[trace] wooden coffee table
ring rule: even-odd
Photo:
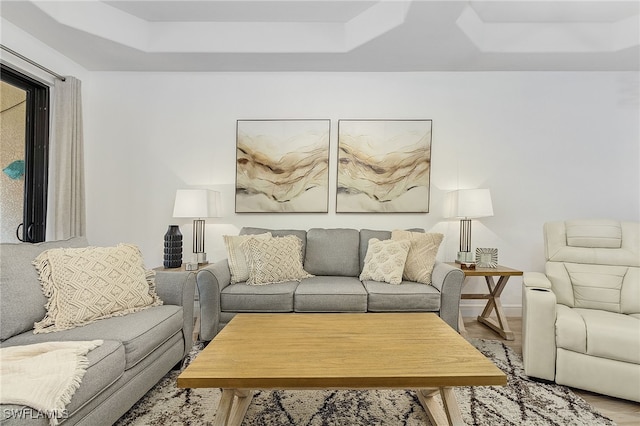
[[[238,314],[233,319],[179,376],[177,382],[179,388],[223,388],[216,416],[216,425],[240,425],[252,398],[254,389],[415,389],[419,399],[433,424],[462,424],[462,418],[453,390],[454,386],[506,385],[506,375],[435,314],[428,313],[280,314]],[[442,396],[444,410],[433,398],[438,392]]]

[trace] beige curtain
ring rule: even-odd
[[[51,138],[48,188],[49,194],[48,210],[47,235],[47,240],[57,240],[86,235],[85,198],[83,132],[81,93],[81,81],[73,77],[65,77],[65,81],[57,79],[54,86],[54,96],[52,120],[53,124],[53,137]]]

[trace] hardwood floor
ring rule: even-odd
[[[640,404],[625,400],[610,397],[572,388],[573,392],[588,402],[604,415],[610,418],[620,426],[636,426],[640,425]],[[515,350],[518,354],[522,355],[522,322],[520,317],[510,317],[508,320],[509,326],[515,335],[515,340],[511,341],[507,341],[502,339],[495,333],[475,320],[475,318],[463,318],[468,337],[500,340],[505,344]]]

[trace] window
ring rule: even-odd
[[[17,240],[28,242],[40,242],[45,240],[46,230],[47,190],[49,135],[49,87],[0,63],[0,77],[2,81],[2,111],[0,120],[2,135],[0,142],[1,153],[0,158],[2,173],[0,177],[0,190],[1,194],[0,209],[1,231],[0,242],[9,242]],[[5,100],[13,100],[5,105]]]

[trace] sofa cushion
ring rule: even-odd
[[[557,347],[601,358],[640,364],[640,320],[631,316],[601,310],[589,309],[569,308],[563,305],[558,305],[558,317],[556,325],[557,333]]]
[[[306,251],[306,230],[284,229],[277,229],[277,230],[261,228],[249,227],[243,227],[240,231],[239,235],[251,235],[260,234],[268,232],[272,234],[273,237],[281,237],[290,235],[294,235],[301,239],[302,245],[302,259],[306,258],[305,257]]]
[[[101,346],[91,351],[86,355],[89,362],[89,366],[82,380],[81,387],[77,390],[69,404],[66,408],[71,416],[77,410],[93,399],[101,392],[117,380],[124,374],[125,360],[125,348],[119,341],[109,340],[105,340]]]
[[[226,249],[229,268],[231,276],[230,282],[234,284],[238,282],[245,282],[249,277],[249,265],[244,251],[241,246],[241,244],[250,238],[270,238],[272,233],[263,233],[265,234],[247,235],[239,235],[235,236],[227,235],[223,235],[223,238]]]
[[[73,416],[76,411],[93,399],[103,390],[119,379],[124,374],[125,356],[124,348],[120,342],[111,340],[105,340],[102,345],[88,352],[87,356],[88,366],[85,374],[82,379],[82,383],[65,408],[69,416]],[[23,406],[11,404],[3,405],[2,406],[2,418],[6,418],[6,414],[11,412],[12,409],[22,409]]]
[[[120,244],[115,247],[58,248],[45,251],[36,258],[34,265],[38,271],[44,294],[49,297],[47,305],[47,313],[43,320],[35,323],[34,332],[43,333],[63,330],[90,323],[96,320],[115,316],[119,316],[162,304],[155,291],[154,272],[146,270],[138,247],[127,244]]]
[[[292,281],[297,281],[312,276],[303,269],[301,249],[301,242],[299,238],[292,235],[282,237],[262,238],[250,238],[242,244],[249,266],[249,276],[245,283],[249,285],[260,285]]]
[[[431,277],[439,247],[445,235],[438,233],[425,233],[400,230],[394,230],[392,233],[392,239],[397,240],[406,240],[410,241],[410,247],[402,276],[404,280],[427,284],[431,283]]]
[[[369,240],[369,245],[365,259],[365,263],[361,274],[360,275],[360,280],[372,280],[386,282],[393,284],[401,284],[403,273],[410,245],[410,241],[406,240],[387,240],[381,241],[376,238]]]
[[[431,285],[426,285],[419,283],[404,281],[399,285],[393,285],[387,283],[367,280],[363,282],[365,288],[368,294],[368,311],[373,312],[436,312],[440,310],[441,293]]]
[[[259,286],[254,286],[243,283],[239,283],[227,286],[221,291],[220,298],[220,306],[221,311],[234,312],[293,312],[294,298],[294,292],[299,283],[295,281]]]
[[[563,264],[566,269],[572,285],[574,300],[574,306],[578,308],[600,309],[618,313],[621,312],[621,294],[623,285],[630,269],[636,269],[623,266],[597,265],[589,265],[567,263]],[[638,281],[634,282],[628,282],[629,285],[637,287]]]
[[[55,241],[35,244],[25,243],[14,244],[10,243],[0,243],[0,271],[0,286],[2,294],[0,298],[0,340],[4,341],[14,335],[33,329],[34,323],[42,319],[46,313],[45,307],[47,300],[43,293],[36,269],[32,266],[32,261],[42,252],[49,249],[63,247],[83,247],[87,245],[86,237],[79,237],[61,241]]]
[[[304,262],[304,269],[311,274],[316,275],[325,275],[357,277],[360,271],[359,260],[359,231],[354,229],[332,229],[312,228],[307,233],[307,239],[306,254]]]
[[[97,338],[118,341],[124,346],[126,363],[125,369],[129,369],[141,361],[163,343],[177,333],[181,332],[183,324],[183,308],[175,305],[161,305],[123,316],[99,320],[93,323],[71,329],[51,333],[37,334],[30,332],[23,333],[5,341],[2,345],[21,345],[56,340],[91,340]]]
[[[361,282],[356,277],[328,276],[316,276],[302,281],[296,289],[294,297],[294,308],[295,312],[366,312],[367,308],[367,294]]]
[[[572,247],[601,248],[621,248],[622,244],[622,230],[620,222],[613,220],[570,220],[565,222],[567,241],[567,246]]]

